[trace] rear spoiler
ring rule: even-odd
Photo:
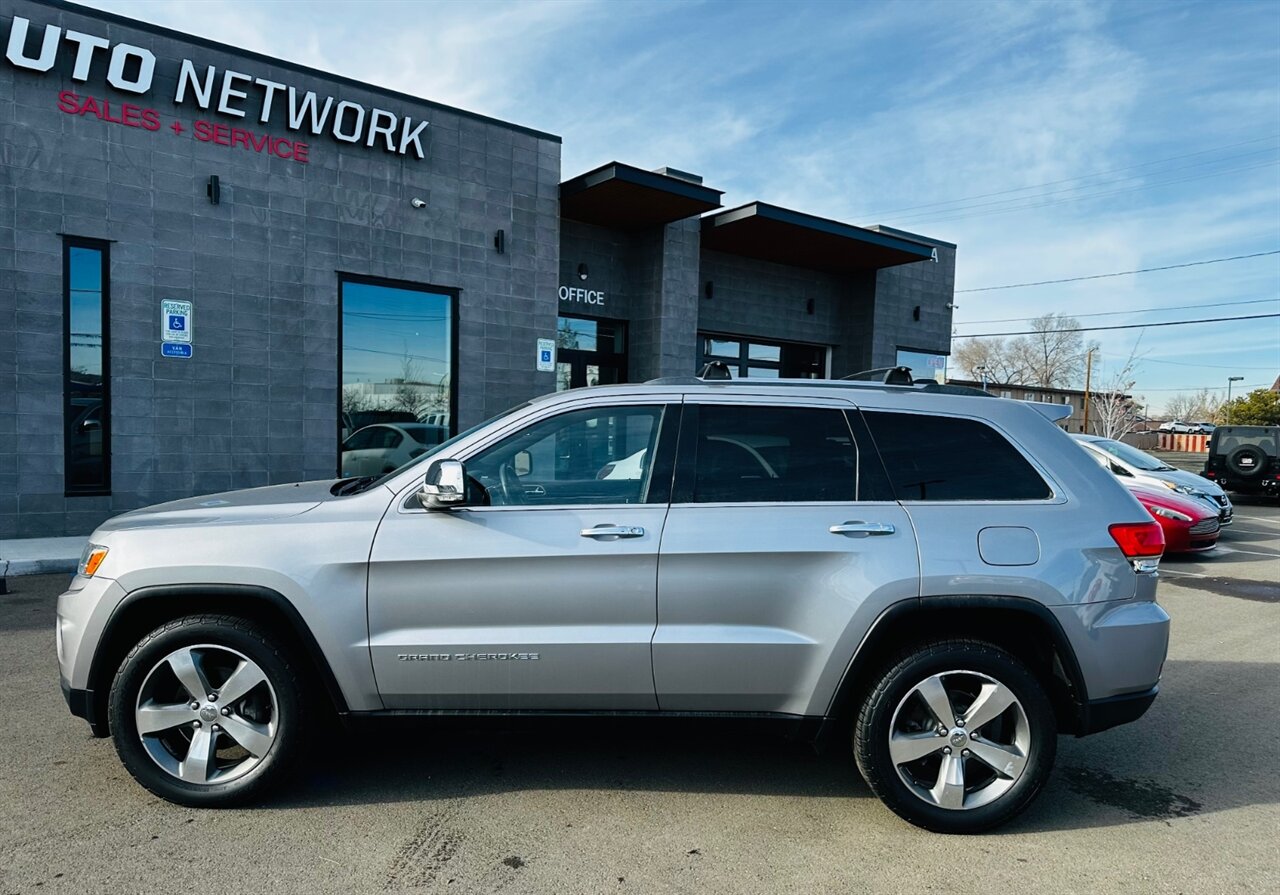
[[[1072,415],[1074,409],[1069,405],[1060,403],[1032,401],[1022,401],[1031,407],[1051,422],[1056,423]]]

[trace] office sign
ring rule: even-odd
[[[559,301],[564,302],[591,305],[603,309],[606,299],[606,292],[562,285],[558,289]]]

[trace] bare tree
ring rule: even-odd
[[[1083,377],[1086,348],[1076,318],[1049,313],[1033,319],[1030,324],[1031,334],[1006,339],[997,337],[964,340],[953,356],[953,363],[971,379],[981,379],[982,368],[987,370],[986,380],[996,384],[1036,386],[1046,388],[1065,388],[1079,385]]]
[[[1202,389],[1196,392],[1176,394],[1168,400],[1165,406],[1165,416],[1169,419],[1181,420],[1191,422],[1218,422],[1222,411],[1223,399],[1209,389]]]
[[[984,369],[986,380],[992,383],[1012,385],[1027,385],[1027,371],[1014,363],[1007,341],[1001,338],[968,339],[961,342],[951,359],[952,364],[968,378],[974,380],[982,380]]]
[[[430,405],[431,399],[427,391],[429,386],[421,381],[417,363],[406,355],[402,361],[401,375],[396,383],[392,404],[394,408],[411,414],[417,420]]]
[[[368,396],[363,393],[357,386],[343,386],[341,398],[342,412],[346,414],[353,414],[370,409]]]
[[[1078,385],[1083,377],[1086,350],[1077,319],[1050,312],[1034,319],[1030,327],[1035,333],[1014,338],[1009,347],[1013,364],[1026,370],[1027,384],[1048,388],[1064,388]]]
[[[1139,407],[1133,400],[1132,392],[1135,385],[1138,362],[1136,345],[1124,365],[1107,378],[1102,388],[1095,390],[1091,396],[1091,433],[1107,438],[1118,440],[1136,429],[1139,421]]]

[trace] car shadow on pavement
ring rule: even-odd
[[[879,809],[841,742],[818,756],[810,746],[745,723],[699,721],[631,721],[612,720],[507,722],[480,725],[450,721],[406,724],[344,736],[342,763],[312,760],[294,783],[263,806],[272,809],[465,798],[552,789],[761,795],[851,799],[850,810]],[[1166,665],[1162,695],[1141,721],[1087,738],[1060,738],[1057,767],[1045,791],[1027,813],[998,832],[1011,834],[1143,823],[1280,802],[1280,785],[1265,770],[1271,760],[1269,739],[1258,736],[1258,722],[1280,698],[1275,663],[1172,661]]]

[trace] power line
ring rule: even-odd
[[[1101,312],[1095,312],[1067,315],[1073,318],[1120,316],[1134,314],[1175,310],[1213,308],[1275,302],[1280,301],[1280,297],[1229,302],[1221,302],[1210,305],[1201,304],[1127,310],[1123,311]],[[1010,322],[1025,322],[1038,319],[1034,317],[1024,317],[1020,318],[1008,318],[988,319],[959,322],[952,322],[955,326]]]
[[[886,216],[919,209],[934,208],[998,196],[1039,189],[1046,187],[1157,165],[1170,161],[1175,161],[1220,151],[1277,139],[1280,134],[1273,134],[1269,136],[1211,148],[1191,153],[1162,158],[1146,162],[1033,185],[955,199],[900,208],[863,215],[855,216],[864,219]]]
[[[1079,195],[1060,199],[993,210],[971,211],[971,209],[955,209],[962,213],[939,217],[932,217],[930,213],[921,213],[901,218],[889,218],[893,223],[905,226],[912,226],[917,219],[921,222],[927,221],[931,224],[967,219],[976,216],[992,216],[1066,204],[1073,202],[1102,198],[1171,185],[1195,181],[1235,173],[1270,167],[1280,164],[1280,159],[1259,164],[1225,169],[1198,175],[1168,180],[1159,180],[1128,188]],[[1043,197],[1037,196],[1024,197],[1033,200]]]
[[[1280,313],[1274,313],[1231,317],[1205,318],[1186,320],[1090,327],[1049,330],[1054,334],[1112,330],[1140,329],[1181,325],[1275,318],[1280,317]],[[1043,331],[1029,330],[996,333],[953,335],[952,339],[985,338],[1024,335],[1038,335]]]
[[[1154,363],[1194,368],[1220,369],[1234,371],[1240,370],[1247,371],[1271,371],[1277,369],[1272,366],[1256,367],[1250,366],[1209,364],[1180,361],[1173,361],[1147,357],[1138,357],[1134,359],[1140,363]],[[1097,352],[1104,357],[1122,360],[1126,359],[1126,355]]]
[[[936,214],[947,215],[987,208],[1010,207],[1019,207],[1019,203],[1041,200],[1072,193],[1095,190],[1104,187],[1135,182],[1144,183],[1144,177],[1157,178],[1168,178],[1169,175],[1206,166],[1274,153],[1279,147],[1269,147],[1264,149],[1222,157],[1209,161],[1169,168],[1146,175],[1132,175],[1046,191],[1036,194],[958,206],[954,208],[915,212],[898,219],[909,219],[928,218]],[[1191,175],[1190,179],[1214,175],[1235,170],[1249,170],[1248,166],[1237,166],[1233,168],[1223,168],[1218,171],[1197,175]],[[1150,185],[1181,182],[1181,179],[1156,179]],[[1070,201],[1084,196],[1066,196],[1065,200]]]
[[[1199,266],[1274,255],[1280,254],[1280,250],[1271,250],[1263,252],[1211,259],[1164,266],[1051,280],[1002,285],[955,290],[955,294],[991,291],[1092,280]],[[1136,312],[1111,312],[1115,313],[1138,313]]]
[[[1226,385],[1210,386],[1169,387],[1147,388],[1141,388],[1135,387],[1131,390],[1136,393],[1155,392],[1167,392],[1174,391],[1178,392],[1201,391],[1223,391],[1227,389]],[[1267,387],[1268,383],[1259,383],[1251,385],[1234,385],[1234,389],[1243,391]]]

